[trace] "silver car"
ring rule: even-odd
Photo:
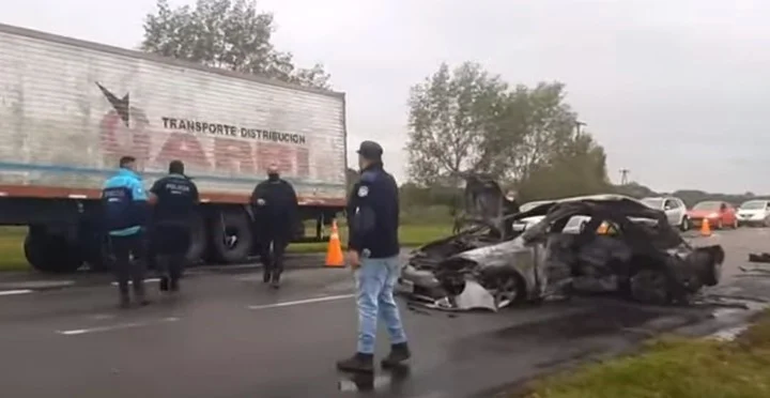
[[[691,228],[691,224],[687,212],[687,207],[681,199],[671,196],[665,196],[661,197],[650,197],[642,199],[641,202],[651,208],[663,211],[670,225],[677,227],[682,231],[686,231]]]
[[[770,227],[770,200],[758,199],[760,200],[750,200],[743,203],[737,210],[738,223],[742,225],[761,226]]]

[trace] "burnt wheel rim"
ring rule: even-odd
[[[494,294],[495,306],[498,307],[507,305],[515,301],[519,294],[519,288],[516,277],[511,275],[501,276],[495,279],[495,283],[497,288]]]

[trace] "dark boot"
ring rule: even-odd
[[[180,289],[179,284],[179,279],[174,278],[176,279],[170,279],[170,291],[174,293],[179,292]]]
[[[263,283],[267,283],[271,282],[272,276],[271,272],[266,269],[264,269],[263,272]]]
[[[274,272],[272,275],[271,286],[275,289],[276,289],[280,288],[280,284],[281,274],[278,272]]]
[[[159,288],[161,292],[167,292],[169,289],[169,280],[166,276],[162,277],[159,284]]]
[[[344,360],[338,361],[336,365],[338,370],[347,372],[366,373],[371,373],[374,371],[373,360],[373,354],[356,353],[355,355],[349,358]]]
[[[400,365],[411,357],[411,354],[407,343],[401,343],[397,344],[394,344],[391,346],[391,350],[387,357],[381,360],[382,367],[387,368],[391,368],[396,367]]]

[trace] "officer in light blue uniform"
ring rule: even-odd
[[[118,283],[120,295],[120,306],[126,309],[130,304],[128,281],[132,280],[135,299],[140,305],[150,304],[145,295],[144,280],[147,253],[146,248],[145,227],[148,221],[150,198],[144,188],[141,177],[135,170],[135,157],[125,156],[120,159],[120,168],[116,174],[105,182],[102,192],[102,206],[104,217],[104,225],[108,235],[108,246],[113,267]]]

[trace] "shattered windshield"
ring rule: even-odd
[[[663,207],[663,199],[661,198],[646,198],[641,200],[641,202],[645,204],[647,206],[654,209],[659,209]]]
[[[697,204],[693,207],[693,210],[719,210],[720,208],[721,202],[715,201],[707,201],[705,202],[701,202]]]
[[[743,203],[740,207],[740,209],[749,210],[757,210],[764,209],[766,205],[767,201],[748,201]]]

